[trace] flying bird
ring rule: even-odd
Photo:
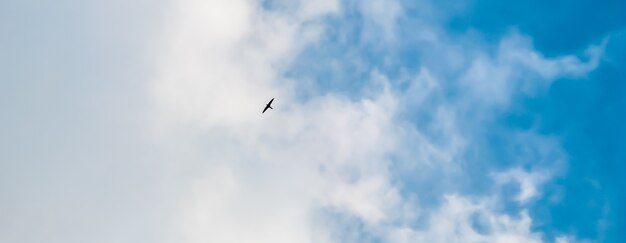
[[[266,104],[265,108],[264,108],[262,113],[264,113],[269,107],[269,109],[273,109],[271,106],[272,103],[274,99],[273,97],[269,102],[269,103]]]

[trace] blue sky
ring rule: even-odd
[[[625,88],[622,81],[624,76],[623,48],[619,44],[623,39],[623,33],[615,37],[615,44],[609,44],[607,48],[607,61],[588,77],[582,80],[560,80],[555,83],[547,97],[529,102],[535,111],[545,119],[541,126],[542,133],[558,134],[563,137],[563,145],[570,156],[570,167],[568,175],[557,182],[557,185],[571,192],[571,202],[545,210],[564,219],[554,221],[556,228],[579,228],[580,234],[590,237],[603,237],[610,242],[624,240],[620,233],[624,226],[623,216],[624,212],[624,197],[622,191],[624,183],[619,172],[624,170],[624,153],[621,148],[626,141],[624,137],[625,133],[622,123],[624,116],[623,109],[625,101],[621,93]],[[609,225],[606,232],[599,230],[589,223],[601,217],[608,217]],[[596,181],[596,183],[583,182],[586,180]],[[572,214],[568,212],[582,212]]]
[[[625,1],[467,1],[337,0],[199,1],[62,1],[53,3],[34,1],[0,1],[0,104],[0,242],[428,242],[623,242],[626,228],[626,182],[621,176],[626,170],[626,22]],[[260,116],[264,103],[276,96],[274,110]]]

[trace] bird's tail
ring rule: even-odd
[[[274,109],[270,106],[269,107],[270,109]]]

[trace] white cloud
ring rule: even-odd
[[[392,142],[388,136],[391,123],[387,120],[390,113],[381,107],[388,98],[384,96],[378,99],[354,104],[347,101],[329,97],[301,106],[293,110],[279,110],[281,103],[276,103],[276,109],[257,124],[229,129],[225,132],[228,139],[221,137],[219,132],[204,133],[211,140],[233,140],[234,150],[223,150],[219,148],[202,148],[210,151],[210,155],[196,159],[209,164],[191,189],[190,195],[181,206],[182,237],[188,242],[314,242],[313,230],[319,226],[313,225],[311,214],[318,207],[329,207],[353,215],[369,222],[385,221],[400,197],[389,183],[385,170],[384,154],[389,150]],[[176,162],[190,165],[190,161],[181,160]]]
[[[279,96],[285,104],[290,102],[291,83],[278,83],[277,71],[298,52],[299,48],[314,40],[322,25],[307,22],[336,10],[331,2],[318,7],[303,4],[304,7],[316,9],[305,18],[295,18],[289,10],[273,12],[265,11],[253,1],[242,0],[228,1],[199,1],[187,0],[172,2],[174,11],[169,21],[170,27],[163,34],[156,65],[157,73],[153,89],[162,111],[169,112],[162,116],[169,119],[193,121],[202,126],[227,125],[237,125],[255,118],[258,104],[264,102],[268,97]]]
[[[425,229],[399,228],[393,229],[390,233],[390,242],[507,242],[542,242],[540,234],[531,231],[531,220],[527,212],[523,211],[518,215],[512,216],[497,213],[493,211],[494,206],[492,201],[486,200],[473,201],[456,195],[450,195],[445,197],[444,203],[430,216]]]
[[[510,37],[501,42],[500,47],[500,61],[508,61],[516,63],[528,68],[532,72],[536,72],[540,74],[543,79],[552,80],[559,77],[578,77],[583,76],[595,69],[598,65],[607,41],[605,40],[599,46],[592,46],[587,49],[585,53],[588,61],[584,62],[574,55],[561,56],[553,59],[548,59],[533,49],[529,39],[521,36],[518,32],[513,32]]]
[[[180,237],[187,242],[313,242],[310,212],[320,206],[333,207],[372,221],[385,220],[387,207],[392,207],[398,196],[387,180],[384,155],[392,145],[390,116],[393,112],[393,98],[386,94],[356,103],[334,96],[321,97],[301,105],[292,96],[290,86],[298,84],[280,78],[281,63],[292,58],[301,45],[314,40],[319,26],[308,21],[336,10],[332,2],[321,6],[304,4],[300,6],[310,19],[294,19],[289,12],[267,12],[250,2],[241,1],[229,9],[234,13],[220,13],[224,19],[209,17],[219,4],[197,8],[191,0],[177,6],[180,13],[174,17],[173,31],[165,34],[164,55],[159,58],[157,77],[154,82],[156,131],[155,138],[166,140],[194,138],[176,135],[187,129],[202,133],[211,144],[230,141],[230,145],[207,148],[208,152],[194,151],[194,144],[187,149],[198,155],[179,159],[173,163],[196,170],[194,165],[208,163],[191,183],[189,195],[181,204]],[[197,20],[240,23],[231,30],[204,28]],[[261,117],[259,106],[271,97],[276,97],[275,109]],[[169,140],[161,143],[164,150],[171,149]]]
[[[572,55],[561,56],[553,58],[547,58],[534,50],[528,38],[521,35],[514,30],[500,42],[497,52],[493,55],[479,53],[468,60],[469,67],[461,79],[465,87],[473,94],[472,99],[479,101],[488,106],[508,106],[515,92],[524,93],[532,95],[549,87],[551,81],[561,77],[579,77],[585,75],[597,67],[603,51],[605,44],[589,47],[587,53],[589,59],[585,62]]]
[[[528,172],[520,168],[514,168],[504,172],[496,173],[494,176],[495,181],[499,184],[505,184],[511,182],[517,182],[519,186],[519,192],[516,199],[519,203],[526,203],[531,199],[536,197],[540,195],[538,188],[550,178],[550,175],[546,174],[546,172]]]

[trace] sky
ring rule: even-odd
[[[626,179],[626,43],[626,2],[618,0],[593,1],[397,0],[145,0],[129,1],[58,0],[0,1],[0,242],[149,242],[396,243],[423,242],[626,242]],[[274,110],[260,112],[272,97]]]

